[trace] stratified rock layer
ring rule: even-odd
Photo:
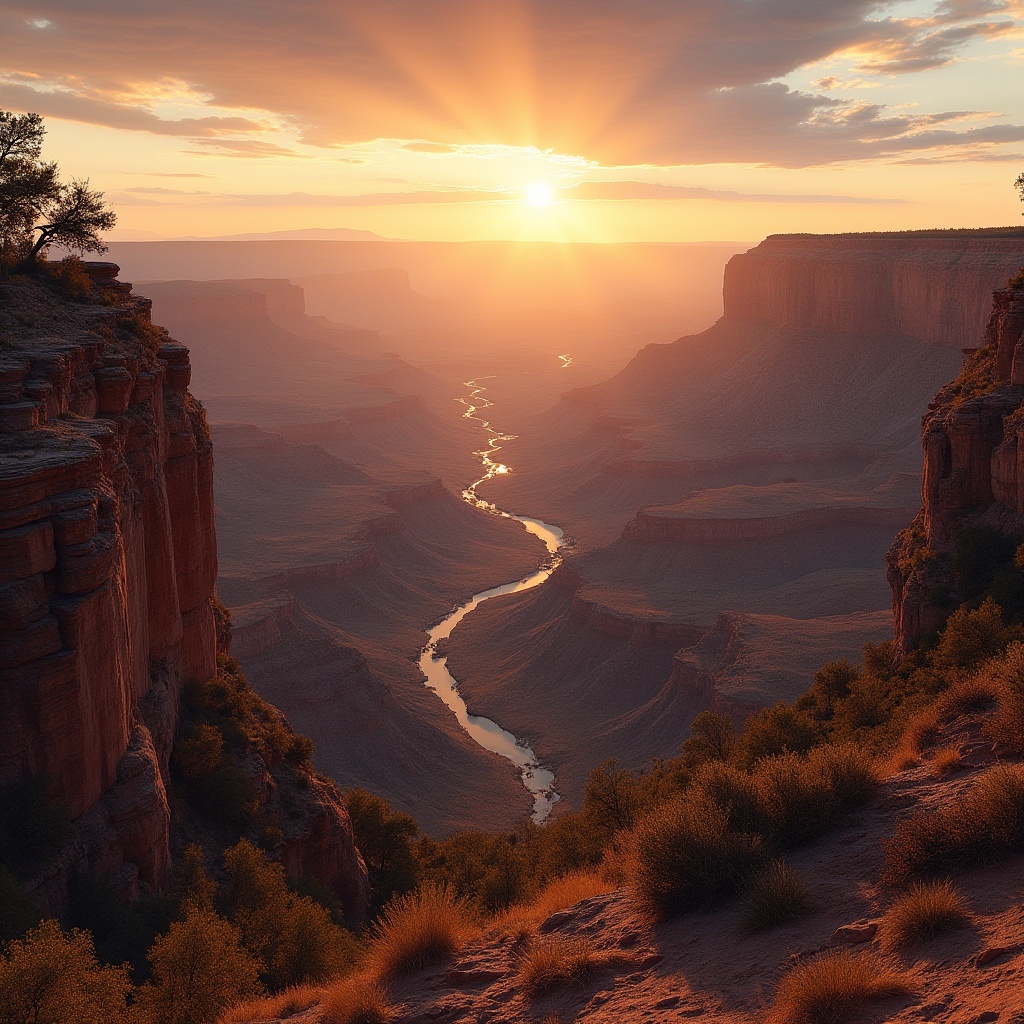
[[[68,878],[82,870],[105,874],[126,898],[167,886],[171,865],[167,780],[183,685],[217,672],[218,639],[214,613],[217,558],[213,489],[213,449],[203,409],[189,392],[190,352],[150,323],[150,300],[133,297],[114,264],[92,264],[92,301],[73,302],[44,279],[11,279],[4,290],[0,324],[6,343],[0,359],[0,787],[42,773],[76,820],[73,839],[29,884],[42,910],[58,917],[66,908]],[[316,878],[334,889],[354,917],[365,912],[369,897],[366,872],[337,790],[314,778],[288,821],[281,857],[290,873]],[[269,778],[265,764],[254,769]]]
[[[1014,537],[1024,534],[1024,286],[996,290],[982,348],[965,350],[964,371],[937,394],[922,422],[922,443],[924,455],[923,507],[911,526],[898,535],[887,557],[887,572],[893,595],[896,643],[901,651],[910,648],[920,635],[940,626],[949,608],[959,604],[947,557],[954,549],[960,532],[967,527],[989,527]]]
[[[149,301],[123,295],[111,305],[68,306],[78,329],[61,336],[20,338],[0,362],[0,628],[0,783],[43,772],[51,779],[56,796],[77,818],[104,802],[108,826],[116,836],[99,858],[108,868],[113,845],[150,886],[164,885],[169,867],[167,801],[160,775],[166,771],[175,730],[180,689],[187,677],[208,678],[217,668],[212,602],[217,569],[214,523],[212,447],[201,408],[189,393],[189,352],[149,325]]]

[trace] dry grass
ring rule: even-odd
[[[599,871],[571,872],[548,883],[529,903],[515,905],[494,917],[486,929],[489,934],[505,935],[515,938],[523,938],[550,916],[586,899],[613,891],[615,886],[604,878]]]
[[[639,823],[634,834],[635,869],[630,880],[630,887],[641,908],[662,919],[694,908],[713,906],[732,896],[751,872],[765,861],[760,837],[730,830],[728,811],[718,806],[706,793],[698,789],[660,806]]]
[[[937,706],[931,706],[916,714],[909,720],[889,762],[890,772],[898,772],[919,764],[922,752],[937,743],[941,732],[941,725],[939,712]]]
[[[955,684],[942,694],[936,702],[936,710],[941,721],[951,721],[957,718],[989,710],[996,701],[1000,688],[997,682],[986,674],[978,674]]]
[[[908,893],[896,900],[885,914],[880,927],[880,940],[888,948],[899,949],[921,944],[940,934],[966,926],[970,921],[970,911],[967,902],[950,880],[914,884]]]
[[[865,1003],[902,994],[908,991],[908,986],[903,976],[889,963],[872,953],[837,950],[795,967],[780,982],[774,1005],[768,1017],[769,1024],[837,1024]]]
[[[525,991],[532,997],[565,985],[581,983],[596,970],[605,967],[631,962],[630,956],[620,951],[605,951],[595,949],[589,941],[583,938],[554,935],[531,944],[521,956],[517,975]]]
[[[882,878],[888,884],[899,885],[913,878],[939,874],[993,861],[1024,846],[1024,768],[1017,766],[999,766],[989,771],[960,798],[933,811],[920,811],[899,822],[892,837],[883,842],[885,861]]]
[[[1024,644],[1016,643],[1010,646],[1003,657],[989,665],[989,674],[996,689],[997,709],[986,724],[985,731],[1000,746],[1011,753],[1024,754]]]
[[[339,981],[327,990],[321,1006],[323,1024],[388,1024],[395,1019],[397,1011],[389,1000],[386,989],[369,975],[361,974],[347,977]]]
[[[419,890],[393,900],[384,910],[379,920],[367,954],[366,966],[376,977],[387,980],[451,958],[477,930],[471,911],[467,903],[446,887],[426,886]]]
[[[963,765],[963,751],[959,745],[948,744],[936,750],[930,762],[933,772],[941,777],[960,769]]]
[[[744,920],[746,927],[753,931],[761,931],[800,920],[812,912],[814,904],[809,887],[784,861],[778,860],[756,874],[743,894]]]
[[[230,1008],[219,1019],[218,1024],[252,1024],[301,1012],[316,1004],[323,998],[325,991],[324,987],[308,985],[292,986],[280,993],[247,1001]]]

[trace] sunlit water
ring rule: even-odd
[[[488,437],[487,447],[473,453],[481,458],[484,474],[461,493],[465,501],[493,514],[516,521],[545,544],[547,555],[537,571],[519,580],[481,592],[453,610],[445,619],[427,631],[428,642],[421,651],[419,665],[428,685],[453,712],[463,729],[481,746],[508,759],[519,768],[524,785],[534,798],[532,819],[539,824],[546,820],[559,797],[553,787],[555,774],[541,766],[530,747],[489,719],[469,714],[465,703],[458,691],[458,683],[447,669],[447,657],[437,654],[438,643],[448,638],[456,626],[471,612],[486,600],[535,588],[547,580],[562,561],[560,550],[563,540],[563,530],[534,518],[509,513],[477,496],[476,489],[488,479],[511,472],[510,467],[493,458],[513,436],[500,433],[478,412],[493,405],[482,393],[487,389],[478,383],[478,379],[465,382],[471,394],[459,400],[466,407],[465,418],[476,421]],[[571,365],[571,356],[559,356],[563,369]]]

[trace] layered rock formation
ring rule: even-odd
[[[818,328],[844,334],[893,334],[925,342],[961,346],[977,336],[985,321],[988,293],[1003,283],[1020,265],[1024,231],[1006,229],[989,231],[872,233],[837,235],[773,235],[747,252],[733,257],[725,269],[724,300],[727,315],[801,328]]]
[[[1018,274],[1013,286],[994,292],[991,314],[980,349],[966,349],[962,373],[939,392],[922,421],[922,443],[924,454],[923,507],[911,526],[899,534],[887,557],[887,572],[893,596],[896,642],[901,651],[910,648],[920,635],[939,626],[950,608],[960,603],[949,557],[961,532],[968,527],[988,527],[1012,537],[1024,537],[1024,347],[1024,282]]]
[[[203,409],[189,392],[189,351],[150,322],[150,303],[116,280],[116,264],[91,264],[92,300],[75,303],[47,280],[13,279],[5,285],[0,325],[6,338],[0,367],[0,786],[37,773],[50,777],[55,796],[77,818],[75,840],[37,883],[37,894],[48,909],[59,913],[69,872],[91,870],[115,876],[129,897],[143,884],[160,890],[169,881],[169,812],[165,787],[183,683],[215,674],[217,649],[214,609],[217,562],[213,493],[213,451]]]

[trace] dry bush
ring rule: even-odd
[[[640,823],[634,833],[635,867],[629,884],[640,905],[657,916],[665,917],[698,907],[713,906],[734,894],[745,877],[765,860],[760,837],[731,831],[727,812],[699,790],[660,805]]]
[[[377,924],[376,932],[368,950],[366,965],[372,973],[383,980],[423,968],[450,958],[460,949],[476,929],[469,905],[446,886],[427,885],[420,889],[392,900],[385,908]]]
[[[550,881],[529,903],[515,905],[495,916],[488,925],[487,931],[492,934],[500,934],[515,938],[525,937],[541,923],[553,914],[572,906],[586,899],[612,891],[616,887],[596,871],[575,871]]]
[[[1003,657],[993,662],[989,667],[989,675],[996,689],[996,710],[986,724],[985,730],[988,736],[1010,752],[1024,755],[1024,643],[1015,643],[1010,646]]]
[[[218,1024],[252,1024],[295,1014],[310,1008],[324,997],[325,990],[320,986],[301,985],[291,987],[280,993],[247,1001],[230,1008],[218,1019]]]
[[[936,775],[943,776],[961,768],[963,763],[963,751],[958,745],[950,744],[937,749],[932,757],[931,764],[932,769]]]
[[[800,920],[812,912],[814,904],[809,886],[783,861],[778,859],[755,875],[743,893],[744,923],[751,931],[761,931]]]
[[[990,709],[996,701],[1000,687],[987,673],[980,673],[955,684],[939,696],[935,706],[940,720],[947,722],[961,717]]]
[[[806,755],[784,754],[761,761],[754,774],[768,834],[780,848],[792,847],[808,841],[825,831],[840,813],[864,802],[877,785],[878,777],[871,756],[855,744],[818,746]]]
[[[872,953],[844,950],[830,951],[818,958],[796,966],[781,980],[774,1005],[768,1017],[769,1024],[836,1024],[866,1002],[902,994],[909,990],[904,977],[884,960]]]
[[[885,946],[893,948],[903,948],[923,943],[941,933],[963,927],[970,922],[970,911],[966,900],[949,880],[913,884],[907,893],[896,900],[885,914],[880,926],[880,939]]]
[[[701,766],[696,773],[693,782],[693,789],[702,791],[727,814],[729,827],[737,832],[763,833],[768,826],[761,793],[753,775],[730,764],[720,761],[711,761]]]
[[[589,941],[583,938],[554,935],[532,944],[519,959],[518,977],[528,995],[538,995],[563,985],[581,982],[596,969],[630,961],[629,955],[618,951],[603,951],[595,949]]]
[[[341,979],[327,990],[321,1005],[323,1024],[387,1024],[395,1019],[397,1011],[390,1001],[386,989],[372,978],[364,974],[358,974]]]
[[[933,811],[919,811],[898,823],[893,836],[883,842],[885,860],[882,880],[889,884],[900,884],[912,878],[933,875],[996,860],[1001,856],[1024,846],[1024,768],[1017,766],[999,766],[989,771],[969,790],[957,800]]]
[[[908,722],[898,743],[892,754],[889,767],[894,772],[902,771],[919,763],[922,752],[936,743],[940,737],[941,726],[938,707],[931,706],[914,715]]]

